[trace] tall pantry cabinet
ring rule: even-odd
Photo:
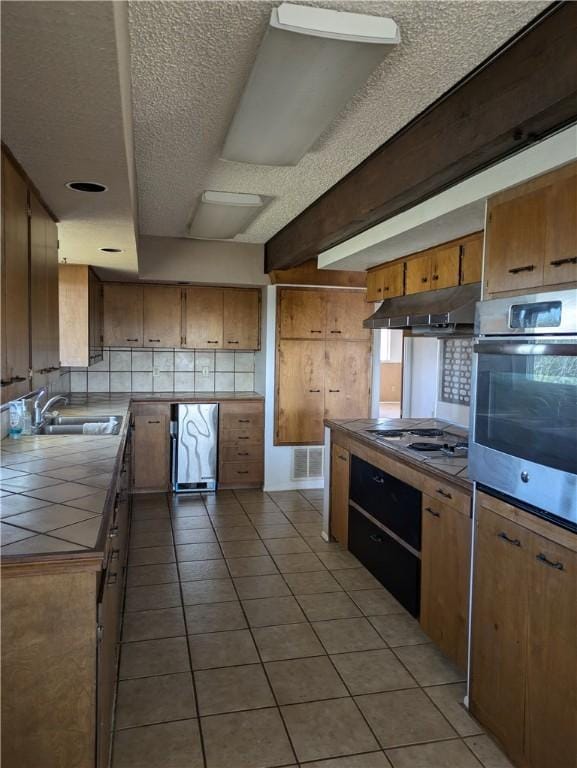
[[[371,333],[361,325],[366,315],[365,291],[341,289],[279,288],[277,304],[277,349],[276,370],[275,445],[301,445],[322,443],[324,439],[323,422],[325,418],[345,418],[368,417],[370,406],[371,357]]]

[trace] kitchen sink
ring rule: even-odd
[[[106,431],[100,432],[97,431],[86,434],[93,434],[94,436],[116,434],[120,432],[123,417],[119,415],[102,415],[93,417],[79,416],[63,416],[47,417],[45,423],[35,431],[35,434],[61,435],[84,434],[84,426],[88,424],[101,424],[112,425]]]

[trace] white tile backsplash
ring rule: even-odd
[[[148,391],[163,392],[178,391],[182,392],[241,391],[253,391],[255,384],[255,354],[250,352],[216,351],[200,351],[172,349],[152,350],[114,348],[104,350],[104,360],[96,367],[73,369],[70,374],[70,392],[143,392]],[[203,375],[203,369],[208,371],[208,375]]]

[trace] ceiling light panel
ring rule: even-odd
[[[393,19],[283,3],[272,10],[270,22],[258,52],[254,66],[229,129],[222,153],[223,159],[262,165],[296,165],[383,59],[400,40],[399,28]]]
[[[243,232],[267,204],[268,200],[262,196],[253,194],[210,191],[205,191],[202,195],[189,228],[189,233],[192,238],[225,240],[230,239]]]

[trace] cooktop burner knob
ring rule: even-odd
[[[526,471],[522,471],[520,475],[522,482],[527,483],[529,482],[529,473]]]

